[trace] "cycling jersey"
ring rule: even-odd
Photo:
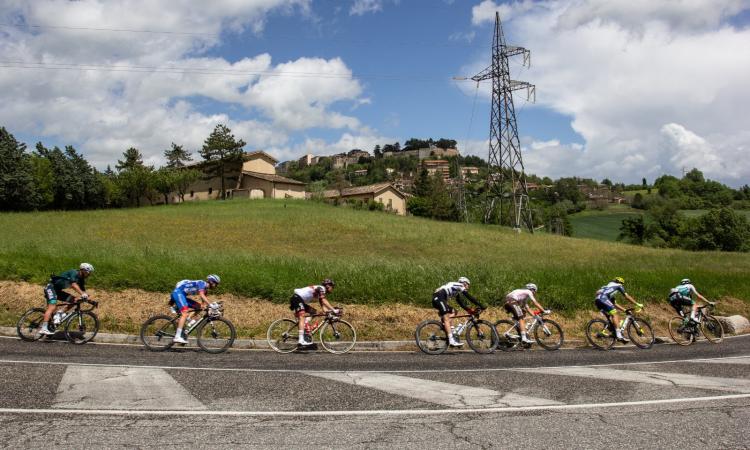
[[[49,282],[44,289],[44,294],[47,304],[55,304],[59,301],[64,302],[70,302],[74,296],[62,290],[72,287],[70,286],[74,283],[78,284],[81,290],[85,292],[85,278],[81,275],[77,269],[73,269],[63,272],[59,275],[52,275]]]
[[[695,285],[689,284],[682,284],[670,290],[684,298],[692,299],[692,295],[695,294],[697,295],[697,291],[694,286]]]
[[[505,301],[507,303],[514,303],[518,305],[523,308],[527,306],[528,300],[536,301],[533,291],[526,289],[517,289],[512,291],[506,296]]]
[[[440,287],[436,291],[436,293],[442,290],[445,292],[448,297],[456,297],[461,293],[465,294],[467,291],[463,284],[458,282],[450,282]]]
[[[172,293],[171,298],[175,303],[178,311],[183,312],[189,309],[200,309],[200,304],[186,296],[191,295],[195,295],[206,291],[207,287],[207,283],[203,280],[182,280],[177,283]]]
[[[326,296],[326,288],[321,285],[314,285],[306,287],[297,289],[294,290],[294,294],[298,296],[306,303],[308,303],[314,299],[319,299]]]
[[[463,309],[467,310],[470,307],[463,301],[462,296],[466,298],[480,308],[485,309],[483,305],[479,301],[469,294],[467,290],[462,283],[456,282],[450,282],[436,289],[433,295],[432,304],[439,312],[441,316],[447,313],[455,312],[448,304],[448,300],[454,296]]]
[[[617,293],[621,293],[623,295],[627,294],[624,288],[621,284],[615,282],[611,282],[606,285],[600,288],[597,292],[596,297],[599,299],[613,301]]]

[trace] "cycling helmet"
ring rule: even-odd
[[[615,277],[613,280],[613,282],[623,285],[625,284],[625,282],[624,278],[620,277]]]
[[[221,281],[219,276],[215,274],[211,274],[207,276],[207,281],[208,281],[216,285],[220,284]]]
[[[469,283],[470,285],[470,280],[466,277],[460,277],[458,280],[459,283],[464,283],[468,285]]]
[[[524,287],[527,289],[536,292],[537,290],[537,285],[533,283],[529,283]]]
[[[684,285],[687,284],[691,284],[691,280],[687,278],[685,278],[681,280],[680,284]]]
[[[335,287],[335,283],[332,279],[328,278],[326,278],[321,284],[324,286],[328,286]]]
[[[87,263],[83,262],[85,263],[81,263],[79,267],[81,269],[80,270],[90,273],[94,271],[94,267],[91,264]]]

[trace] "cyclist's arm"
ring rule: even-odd
[[[333,311],[334,309],[327,299],[326,297],[321,295],[319,298],[319,302],[323,308],[324,312]]]
[[[628,294],[627,293],[623,293],[623,296],[634,305],[636,306],[640,306],[640,304],[632,297]]]
[[[205,294],[205,290],[200,290],[198,293],[201,300],[202,306],[204,309],[208,304],[209,302]]]
[[[463,291],[456,297],[458,302],[464,310],[468,310],[469,308],[466,304],[466,303],[462,301],[461,296],[462,295],[478,307],[482,309],[486,309],[486,307],[478,300],[465,291]]]
[[[85,294],[85,291],[80,287],[78,283],[74,282],[73,283],[72,281],[71,286],[81,297]]]
[[[697,291],[693,286],[692,291],[695,293],[696,297],[706,303],[709,301],[703,296],[699,293]]]
[[[532,298],[532,300],[534,304],[538,309],[539,311],[543,311],[545,310],[539,302],[534,298]],[[527,305],[527,310],[528,308],[528,303]]]

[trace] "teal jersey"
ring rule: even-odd
[[[77,283],[81,290],[85,291],[85,278],[78,273],[80,272],[76,269],[72,269],[67,271],[63,272],[59,275],[52,275],[51,282],[57,292],[58,291],[69,288],[71,287],[72,283]]]

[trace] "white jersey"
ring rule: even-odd
[[[516,289],[507,294],[506,298],[506,302],[511,303],[516,303],[525,306],[529,299],[536,301],[533,291],[526,289]]]
[[[466,289],[462,283],[456,282],[450,282],[442,286],[437,289],[436,292],[440,292],[441,290],[445,292],[449,298],[452,297],[456,297],[460,293],[465,293]]]
[[[294,293],[302,299],[305,303],[309,303],[312,300],[316,298],[325,297],[326,290],[324,286],[320,285],[315,285],[306,287],[302,288],[296,289],[295,288]]]

